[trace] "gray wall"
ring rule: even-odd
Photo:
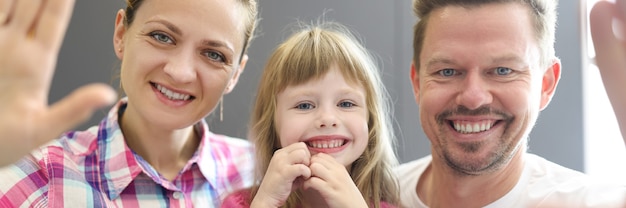
[[[383,70],[383,79],[392,95],[395,107],[396,131],[399,137],[398,154],[403,163],[429,154],[429,144],[422,131],[418,119],[418,112],[411,89],[408,77],[411,58],[412,36],[411,29],[415,19],[410,10],[411,0],[378,1],[372,0],[260,0],[260,12],[261,20],[257,38],[253,42],[249,52],[250,60],[238,85],[233,92],[224,98],[224,120],[220,121],[215,115],[208,118],[211,129],[216,132],[239,137],[245,137],[247,122],[257,84],[263,67],[270,53],[279,42],[289,35],[288,25],[298,20],[306,22],[314,21],[322,16],[327,20],[335,20],[344,24],[356,31],[366,46],[376,55]],[[583,153],[581,62],[581,51],[578,8],[577,1],[561,1],[559,23],[557,34],[557,55],[563,60],[563,75],[555,97],[549,107],[540,115],[539,120],[530,138],[530,151],[562,165],[582,171],[584,166]],[[113,53],[112,38],[115,15],[116,11],[123,6],[123,0],[109,0],[105,1],[77,1],[73,18],[63,46],[52,88],[50,100],[54,102],[80,85],[92,82],[100,82],[111,83],[119,64]],[[82,129],[97,123],[108,109],[104,109],[94,115],[91,121],[77,129]]]

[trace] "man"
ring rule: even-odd
[[[561,206],[565,203],[578,206],[618,206],[623,204],[626,198],[626,188],[618,186],[607,186],[592,183],[585,175],[550,162],[538,156],[526,153],[528,136],[541,110],[547,107],[559,81],[561,70],[560,60],[555,56],[554,45],[557,0],[414,0],[414,9],[419,19],[414,29],[414,56],[410,74],[415,96],[420,109],[420,120],[424,131],[431,143],[432,155],[397,167],[401,186],[401,198],[404,207],[516,207]]]

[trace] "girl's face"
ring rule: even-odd
[[[368,112],[366,104],[366,93],[362,86],[348,84],[339,70],[337,65],[333,64],[330,71],[319,79],[310,81],[304,84],[288,87],[277,95],[277,107],[275,117],[277,131],[280,139],[280,145],[284,147],[297,142],[305,142],[311,154],[324,153],[331,155],[340,163],[348,167],[363,153],[368,143]]]
[[[154,123],[163,128],[176,129],[189,126],[206,116],[212,111],[223,94],[232,91],[248,57],[240,57],[244,41],[244,9],[234,0],[145,0],[137,10],[134,21],[130,25],[124,25],[124,11],[118,12],[114,37],[114,42],[118,58],[122,60],[121,73],[121,82],[129,101],[125,115],[137,115],[144,121]]]

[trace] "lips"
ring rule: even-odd
[[[170,100],[175,101],[185,101],[195,99],[195,97],[191,95],[182,93],[174,92],[174,90],[170,89],[156,83],[151,83],[151,85],[159,91],[159,92]]]
[[[451,122],[450,120],[450,125],[459,133],[465,134],[478,133],[482,132],[487,131],[497,123],[497,120],[490,120],[472,121],[456,120],[452,120]]]
[[[330,153],[339,152],[346,148],[350,141],[347,137],[343,136],[335,135],[325,135],[323,136],[318,136],[312,137],[304,141],[304,142],[308,147],[310,151],[317,152]]]
[[[335,139],[333,140],[316,140],[305,142],[309,147],[321,149],[328,149],[337,148],[343,146],[346,142],[345,140],[341,139]]]

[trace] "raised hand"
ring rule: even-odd
[[[273,156],[260,186],[258,192],[252,201],[251,207],[278,207],[283,206],[291,192],[297,189],[299,185],[297,181],[307,180],[312,175],[309,167],[311,156],[305,143],[299,142],[300,143],[295,143],[276,151]]]
[[[361,194],[361,193],[354,183],[350,175],[344,166],[336,161],[332,156],[323,153],[319,153],[311,157],[311,162],[310,166],[311,172],[311,177],[303,183],[303,188],[307,189],[311,188],[317,190],[325,200],[329,207],[335,207],[339,208],[344,207],[369,207]]]
[[[626,143],[626,90],[626,60],[626,0],[616,0],[615,3],[605,1],[601,1],[595,4],[590,13],[590,27],[596,55],[596,59],[606,91],[620,125],[620,131]],[[613,31],[612,23],[617,19],[618,31]],[[615,34],[621,34],[621,39]]]
[[[70,0],[0,0],[0,91],[0,156],[0,167],[16,161],[35,148],[57,137],[63,132],[88,119],[94,110],[114,102],[116,93],[109,87],[101,84],[94,84],[80,88],[62,100],[50,106],[47,103],[50,85],[62,40],[69,22],[74,1]]]

